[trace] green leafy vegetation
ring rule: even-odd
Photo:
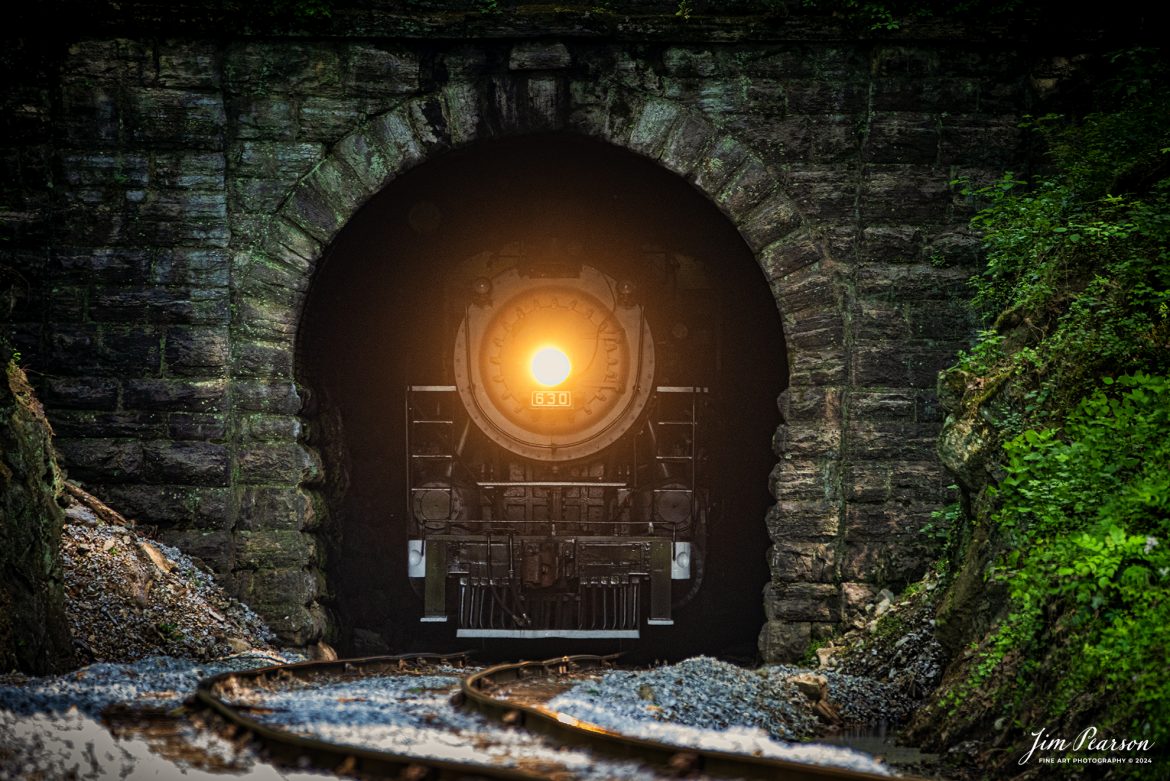
[[[1170,370],[1170,182],[1164,177],[1170,168],[1170,100],[1162,71],[1146,66],[1130,70],[1121,110],[1092,114],[1076,124],[1049,117],[1030,123],[1052,148],[1055,171],[1029,184],[1009,173],[991,185],[963,191],[984,206],[972,222],[983,231],[988,263],[982,275],[975,279],[975,306],[995,324],[982,332],[974,349],[961,357],[959,368],[984,375],[1009,374],[1018,385],[1025,386],[1024,427],[1064,414],[1096,386],[1097,378],[1141,370],[1159,372]]]
[[[989,185],[964,190],[982,206],[973,222],[984,235],[988,265],[974,283],[974,303],[989,324],[956,367],[967,383],[962,415],[986,419],[990,408],[1003,448],[994,458],[995,485],[970,486],[975,524],[986,524],[993,546],[985,573],[1007,598],[991,630],[974,641],[958,675],[938,700],[956,720],[974,725],[993,717],[1021,740],[1039,727],[1067,727],[1071,735],[1090,725],[1119,736],[1170,746],[1170,684],[1165,660],[1170,657],[1170,359],[1170,92],[1164,64],[1149,52],[1134,50],[1113,58],[1119,75],[1097,96],[1110,107],[1074,120],[1049,116],[1028,123],[1050,149],[1052,168],[1028,181],[1011,172]]]
[[[1059,676],[1034,675],[1046,685],[1028,697],[1041,697],[1056,718],[1087,693],[1109,694],[1110,718],[1160,742],[1170,740],[1170,680],[1165,673],[1165,661],[1170,653],[1170,483],[1170,378],[1141,374],[1119,378],[1082,401],[1060,429],[1029,429],[1005,444],[1006,474],[999,487],[1001,506],[994,518],[1004,536],[1006,551],[994,576],[1008,584],[1011,610],[986,644],[963,693],[984,685],[1010,655],[1023,656],[1034,667],[1054,648],[1077,649],[1062,662]]]

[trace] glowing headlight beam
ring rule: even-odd
[[[554,346],[545,346],[535,352],[530,363],[530,371],[536,382],[546,387],[556,386],[564,382],[572,371],[571,361],[564,351]]]

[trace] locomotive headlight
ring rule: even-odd
[[[545,346],[535,352],[530,363],[530,372],[537,383],[546,387],[553,387],[561,384],[567,379],[572,369],[571,361],[566,353],[558,347],[552,346]]]

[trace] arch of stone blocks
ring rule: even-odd
[[[433,94],[412,98],[362,124],[336,143],[287,195],[260,235],[254,235],[233,260],[232,417],[236,567],[241,569],[280,562],[302,579],[315,571],[318,553],[313,531],[320,517],[311,486],[322,477],[318,457],[304,441],[304,424],[298,416],[305,392],[295,383],[293,359],[300,316],[316,265],[330,243],[363,204],[405,171],[446,150],[502,136],[551,131],[577,132],[645,156],[693,184],[731,220],[753,253],[775,297],[787,337],[790,375],[797,378],[817,375],[816,349],[801,350],[807,335],[826,330],[826,319],[841,319],[835,297],[834,265],[815,233],[780,186],[776,176],[749,147],[697,111],[661,98],[640,96],[613,86],[594,87],[592,103],[574,101],[575,86],[555,77],[518,74],[513,85],[496,82],[493,89],[470,83],[453,83]],[[783,485],[789,480],[812,477],[784,457],[788,443],[815,440],[832,456],[834,432],[828,425],[794,426],[788,410],[811,401],[831,409],[832,399],[818,399],[827,392],[795,383],[780,396],[784,419],[773,443],[780,459],[769,482],[777,502],[765,520],[774,544],[768,554],[772,569],[771,604],[804,603],[800,611],[786,615],[771,607],[760,639],[765,657],[782,658],[804,651],[812,621],[836,621],[840,599],[829,538],[837,531],[837,508],[831,499],[823,503],[785,501]],[[274,622],[286,635],[308,640],[325,628],[325,614],[312,598],[316,586],[301,587],[309,602],[288,605],[289,614]],[[255,522],[261,516],[281,521]]]

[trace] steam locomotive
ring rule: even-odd
[[[702,581],[704,543],[713,500],[708,478],[708,430],[718,358],[719,328],[707,268],[698,259],[650,247],[639,247],[634,258],[611,259],[580,244],[563,246],[554,239],[536,245],[520,242],[467,259],[444,282],[441,324],[442,360],[405,388],[407,518],[411,520],[407,573],[423,596],[422,622],[453,622],[458,638],[637,638],[645,626],[672,625],[672,612],[696,593]]]

